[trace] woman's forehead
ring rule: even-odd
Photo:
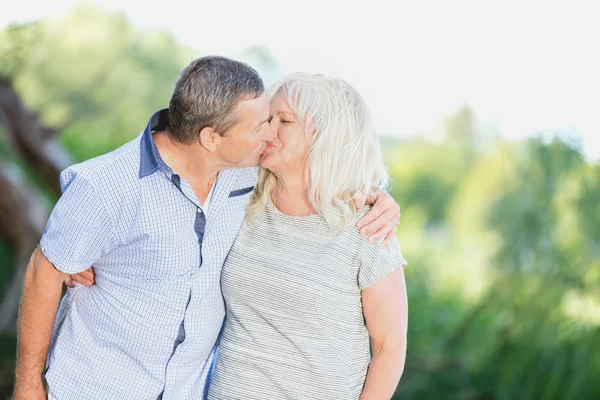
[[[281,113],[293,113],[289,106],[284,96],[280,98],[278,94],[271,102],[271,112],[280,114]]]

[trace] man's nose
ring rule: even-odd
[[[272,141],[274,140],[276,136],[276,132],[271,125],[272,124],[267,124],[266,128],[264,130],[263,136],[264,141]]]

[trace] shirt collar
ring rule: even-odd
[[[155,143],[152,137],[152,132],[165,130],[167,126],[168,109],[162,109],[153,114],[148,123],[142,135],[140,146],[140,159],[139,178],[143,178],[152,174],[162,168],[165,169],[170,170],[161,158]]]

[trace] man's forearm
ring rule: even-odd
[[[18,355],[16,373],[16,384],[15,399],[20,395],[34,391],[39,392],[43,387],[42,375],[44,370],[53,327],[61,296],[64,279],[64,275],[52,267],[39,248],[32,255],[25,277],[18,324]]]

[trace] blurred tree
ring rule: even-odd
[[[600,371],[600,364],[595,354],[599,349],[600,299],[598,295],[600,223],[598,166],[586,165],[578,149],[561,140],[548,141],[537,138],[522,142],[510,143],[496,142],[492,152],[476,150],[457,176],[460,181],[456,186],[436,186],[439,192],[444,193],[446,216],[441,221],[450,238],[435,241],[435,235],[426,235],[427,240],[412,242],[408,235],[407,258],[416,257],[420,272],[407,271],[411,301],[411,318],[407,370],[395,398],[468,399],[593,399],[600,397],[600,384],[593,379]],[[431,160],[424,170],[402,164],[414,161],[399,157],[395,164],[397,169],[411,169],[413,176],[404,176],[398,196],[414,192],[409,183],[419,184],[422,176],[429,177],[432,169],[446,175],[439,165],[449,147],[421,143]],[[429,198],[408,198],[407,204],[402,203],[405,216],[415,207],[428,210]],[[462,154],[473,148],[468,140],[461,140],[466,149],[454,148],[452,152]],[[412,204],[423,200],[425,206]]]
[[[77,159],[82,160],[107,152],[131,139],[143,130],[144,122],[151,113],[167,106],[174,83],[182,69],[192,57],[194,52],[179,45],[169,32],[163,31],[140,32],[135,30],[122,14],[105,11],[92,5],[83,5],[76,8],[62,21],[45,20],[38,23],[43,34],[33,50],[28,62],[14,79],[14,85],[28,106],[42,115],[44,122],[60,131],[62,141]]]

